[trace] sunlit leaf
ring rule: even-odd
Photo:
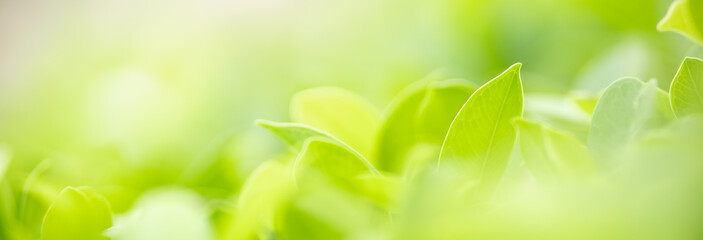
[[[329,133],[337,137],[358,151],[365,156],[369,156],[373,144],[373,140],[380,122],[380,113],[370,102],[354,93],[344,89],[333,87],[318,87],[299,92],[293,96],[290,106],[290,113],[293,121],[308,125]]]
[[[684,60],[670,86],[670,99],[673,110],[677,117],[682,117],[693,113],[703,114],[703,60],[689,57]]]
[[[658,23],[657,28],[660,31],[672,31],[677,32],[703,45],[703,17],[701,13],[703,12],[703,0],[675,0],[670,7],[665,17]]]
[[[438,164],[440,168],[445,164],[452,166],[458,165],[465,169],[467,177],[478,181],[477,196],[484,196],[491,193],[500,180],[511,154],[515,140],[515,130],[512,126],[511,119],[522,116],[523,104],[523,97],[522,84],[519,73],[521,64],[517,63],[495,78],[476,90],[459,112],[450,127],[442,148]]]
[[[525,162],[530,170],[537,179],[546,183],[556,183],[563,180],[583,178],[595,173],[595,167],[587,149],[579,140],[572,136],[562,132],[560,132],[537,123],[525,120],[516,120],[516,124],[519,134],[519,144],[521,153]]]
[[[599,100],[594,111],[587,144],[591,152],[603,162],[598,162],[605,167],[612,166],[612,162],[605,160],[616,155],[635,138],[644,131],[662,126],[673,119],[672,111],[667,102],[668,97],[666,93],[656,87],[656,81],[645,83],[635,78],[624,78],[616,81],[607,88]]]
[[[107,201],[95,191],[86,187],[78,188],[68,187],[61,191],[58,199],[48,209],[42,224],[41,237],[43,240],[84,239],[109,239],[103,235],[103,231],[112,226],[112,215]]]

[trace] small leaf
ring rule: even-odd
[[[644,131],[662,126],[667,123],[673,118],[670,107],[666,104],[667,94],[656,87],[656,81],[651,81],[646,84],[635,78],[624,78],[616,81],[607,88],[598,102],[594,111],[587,143],[590,151],[598,158],[609,158],[620,153],[623,148],[629,144],[631,140]],[[610,162],[600,163],[606,167],[613,166]]]
[[[521,153],[525,162],[530,170],[537,179],[548,184],[557,183],[563,180],[576,179],[589,176],[595,174],[595,167],[588,151],[579,140],[572,136],[543,126],[535,122],[524,120],[516,120],[515,123],[519,133],[519,144]]]
[[[678,0],[673,2],[664,18],[657,24],[657,30],[662,31],[672,31],[677,32],[695,41],[699,44],[703,44],[703,13],[703,0]]]
[[[521,63],[517,63],[495,78],[476,90],[456,116],[451,125],[442,147],[438,164],[440,168],[445,164],[452,166],[461,166],[466,172],[467,177],[478,182],[477,193],[479,198],[491,193],[500,180],[511,154],[515,140],[515,130],[512,126],[511,119],[522,116],[523,104],[522,84],[520,78]]]
[[[68,187],[61,191],[59,197],[48,209],[42,224],[41,234],[42,240],[85,239],[109,239],[103,235],[103,231],[112,226],[112,215],[107,201],[95,191],[87,187],[79,188]]]
[[[380,123],[380,113],[370,102],[354,93],[341,88],[331,87],[319,87],[302,91],[295,94],[292,99],[290,107],[290,113],[293,121],[308,125],[329,133],[337,137],[358,151],[365,156],[369,156],[373,144],[373,140]]]
[[[682,117],[693,113],[703,114],[703,60],[695,58],[687,57],[680,67],[670,86],[670,101],[674,112],[677,117]]]

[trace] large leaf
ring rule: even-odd
[[[660,31],[672,31],[677,32],[703,45],[703,0],[678,0],[673,2],[664,18],[659,23],[656,28]]]
[[[674,112],[677,117],[681,117],[687,115],[696,113],[703,114],[703,60],[689,57],[684,60],[672,82],[670,88],[670,101]]]
[[[667,94],[656,87],[656,81],[645,83],[635,78],[624,78],[616,81],[607,88],[598,102],[593,114],[587,145],[595,157],[607,159],[622,152],[623,147],[627,146],[631,141],[644,131],[662,126],[673,119],[673,114],[669,106]],[[610,161],[600,163],[606,167],[612,165]]]
[[[444,139],[451,123],[457,113],[470,96],[477,88],[473,83],[462,79],[451,79],[447,80],[430,82],[426,88],[424,97],[422,102],[417,110],[415,119],[416,129],[419,139],[431,143],[441,143]]]
[[[477,196],[481,197],[490,194],[501,178],[511,154],[515,140],[515,130],[511,124],[511,119],[522,116],[523,104],[523,94],[520,73],[521,63],[516,63],[504,72],[481,87],[471,96],[455,117],[450,127],[442,148],[438,164],[440,168],[444,165],[459,166],[465,169],[467,177],[478,182]]]
[[[436,159],[438,153],[424,155],[428,158],[418,156],[413,153],[418,144],[424,146],[435,145],[439,148],[454,117],[461,107],[476,88],[473,83],[462,79],[456,79],[440,80],[432,78],[428,78],[412,84],[402,91],[393,101],[378,135],[374,156],[377,160],[379,168],[392,172],[400,172],[408,167],[410,161],[423,161],[427,159]]]
[[[354,93],[340,88],[332,87],[319,87],[302,91],[295,94],[291,101],[290,108],[291,117],[293,121],[308,125],[329,133],[337,137],[357,150],[364,156],[369,156],[373,144],[373,140],[380,122],[380,113],[370,102]]]
[[[587,149],[579,140],[572,136],[544,126],[535,122],[524,120],[516,120],[516,124],[519,134],[519,144],[521,153],[525,162],[532,173],[537,179],[548,184],[557,183],[562,180],[575,179],[586,177],[595,174],[595,167]]]
[[[103,239],[107,239],[102,232],[112,226],[112,217],[110,207],[105,199],[92,189],[85,187],[79,188],[67,187],[61,191],[58,199],[49,207],[42,223],[41,236],[42,240],[86,239],[84,240]]]

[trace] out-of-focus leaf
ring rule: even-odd
[[[361,196],[343,190],[323,179],[319,181],[312,182],[304,188],[302,188],[276,218],[276,239],[378,239],[382,229],[388,226],[389,221],[387,212],[371,204]]]
[[[262,120],[257,120],[256,123],[268,129],[280,137],[301,152],[310,138],[326,139],[343,147],[358,158],[362,160],[362,162],[370,168],[376,170],[371,163],[354,149],[335,137],[328,133],[324,132],[303,124],[293,123],[279,123]]]
[[[373,144],[373,140],[380,122],[380,113],[372,104],[362,97],[354,93],[344,89],[333,87],[318,87],[299,92],[293,96],[290,106],[290,114],[293,121],[308,125],[329,133],[337,137],[358,151],[363,155],[369,157]]]
[[[644,131],[663,126],[674,118],[671,109],[667,103],[668,95],[656,87],[656,81],[645,83],[635,78],[624,78],[616,81],[607,88],[599,100],[594,111],[587,144],[591,153],[602,161],[608,161],[613,159],[605,160],[618,154],[636,137]],[[610,162],[602,162],[603,167],[609,167],[614,164]]]
[[[570,99],[562,96],[542,94],[525,95],[525,106],[524,112],[525,118],[533,120],[553,127],[558,130],[565,131],[585,142],[590,124],[590,116],[582,111],[579,110],[577,104]]]
[[[424,98],[416,113],[416,130],[419,138],[430,143],[442,143],[452,121],[458,112],[470,96],[477,88],[473,83],[462,79],[450,79],[442,81],[434,81],[429,83],[426,89]]]
[[[84,187],[79,188],[67,187],[60,194],[58,199],[49,207],[42,223],[41,238],[44,240],[84,239],[88,240],[99,239],[109,239],[103,235],[103,232],[112,226],[112,217],[110,208],[106,200],[96,192],[90,188]]]
[[[660,31],[672,31],[677,32],[695,41],[699,44],[703,44],[703,13],[703,0],[678,0],[673,2],[664,18],[658,23],[657,28]]]
[[[432,144],[440,146],[455,115],[474,91],[476,87],[472,82],[461,79],[440,80],[432,78],[428,78],[410,85],[399,94],[391,105],[378,136],[374,155],[380,169],[391,172],[400,172],[406,169],[409,159],[418,159],[418,157],[410,154],[417,144]],[[438,156],[434,155],[425,155],[434,160]]]
[[[385,186],[374,186],[368,183],[376,182],[384,185],[389,178],[384,177],[373,167],[343,146],[324,138],[315,137],[308,140],[303,150],[298,156],[293,166],[294,179],[299,187],[306,187],[306,185],[317,182],[321,178],[328,180],[342,189],[346,189],[351,193],[364,196],[381,205],[386,205],[390,197],[387,193],[379,195],[379,188],[383,189]]]
[[[670,87],[670,101],[674,112],[677,117],[682,117],[693,113],[703,114],[703,60],[695,58],[687,57],[681,65]],[[699,13],[703,16],[703,11]]]
[[[236,215],[224,239],[250,239],[257,234],[273,228],[273,211],[288,198],[294,189],[293,178],[291,174],[290,168],[275,161],[271,161],[263,164],[252,173],[245,183],[237,204]]]
[[[466,176],[478,182],[478,186],[476,190],[477,197],[484,197],[491,193],[500,180],[512,151],[516,133],[511,123],[511,119],[522,116],[523,104],[523,94],[520,73],[521,64],[517,63],[495,78],[476,90],[459,112],[451,125],[441,150],[438,165],[441,169],[443,163],[452,166],[461,166],[466,171]]]
[[[535,177],[539,180],[549,184],[558,182],[562,180],[577,179],[590,176],[595,173],[595,167],[588,151],[582,143],[574,137],[565,133],[554,130],[537,123],[525,120],[516,120],[515,123],[519,133],[519,145],[522,156],[528,167]]]
[[[601,95],[602,94],[595,94],[597,95],[585,96],[577,96],[573,97],[574,102],[575,102],[580,109],[590,115],[592,115],[598,101]]]
[[[405,88],[395,97],[386,111],[386,115],[377,136],[374,151],[374,157],[379,169],[390,172],[399,172],[402,168],[404,159],[409,150],[416,143],[415,124],[414,120],[417,114],[417,107],[421,105],[425,95],[426,80],[422,80],[414,83]]]
[[[0,181],[1,183],[3,179],[10,162],[10,154],[8,149],[4,146],[0,145]]]
[[[118,240],[145,240],[160,239],[181,240],[202,239],[206,240],[213,239],[213,229],[209,221],[209,212],[203,199],[196,193],[190,190],[168,189],[156,189],[146,193],[139,198],[130,212],[116,218],[115,226],[109,229],[105,234],[113,239]]]
[[[343,182],[352,180],[361,174],[368,173],[378,174],[377,170],[362,158],[360,158],[355,153],[351,152],[344,146],[329,139],[321,137],[314,137],[309,139],[294,163],[293,170],[297,182],[298,175],[304,175],[306,170],[310,168],[314,168],[338,181]]]

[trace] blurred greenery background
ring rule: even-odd
[[[125,213],[144,191],[161,186],[182,185],[210,199],[225,199],[238,192],[244,179],[260,163],[283,152],[284,145],[252,122],[260,118],[288,121],[288,99],[297,91],[314,86],[339,86],[361,94],[381,109],[405,86],[435,71],[483,83],[516,62],[523,62],[523,79],[526,93],[565,94],[597,92],[619,77],[657,78],[659,86],[666,90],[684,56],[703,56],[701,48],[679,34],[656,32],[656,24],[664,15],[672,0],[551,0],[435,1],[364,0],[348,1],[300,0],[263,0],[85,1],[1,0],[0,5],[0,141],[12,159],[6,174],[13,190],[31,186],[27,209],[27,226],[37,226],[45,209],[32,210],[31,203],[54,198],[63,187],[89,185],[105,195],[116,213]]]

